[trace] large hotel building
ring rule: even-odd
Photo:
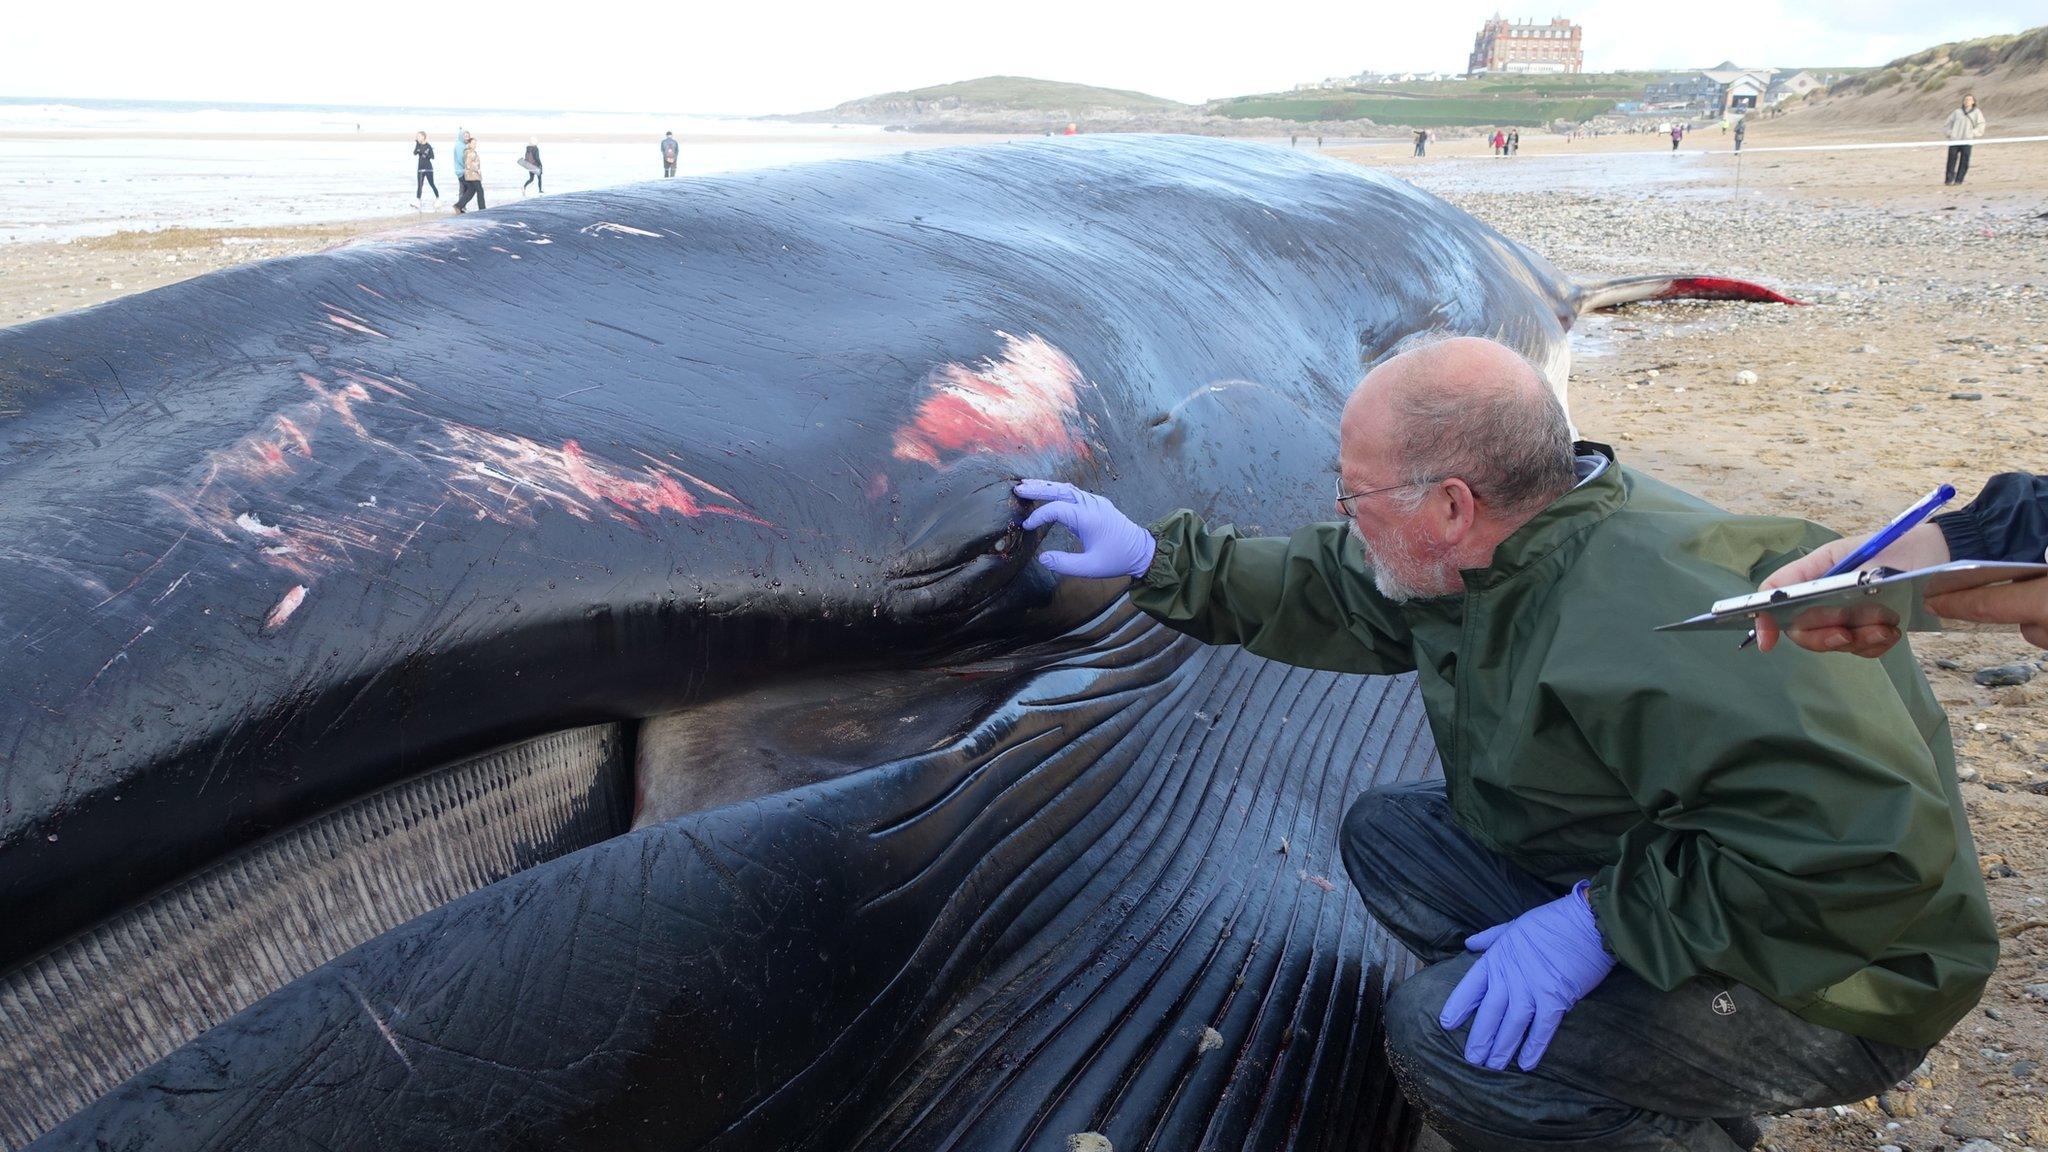
[[[1546,24],[1511,22],[1497,15],[1484,25],[1477,35],[1468,66],[1468,74],[1495,73],[1580,73],[1583,66],[1582,27],[1563,17],[1554,18]]]

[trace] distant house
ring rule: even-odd
[[[1804,70],[1792,74],[1780,73],[1773,78],[1765,95],[1765,103],[1774,105],[1789,99],[1801,98],[1814,91],[1828,86],[1826,82]]]
[[[1752,110],[1759,105],[1768,89],[1773,69],[1747,70],[1729,77],[1722,83],[1720,105],[1717,111],[1722,114]],[[1721,76],[1714,76],[1717,82],[1721,81]]]
[[[1563,17],[1554,18],[1546,24],[1506,20],[1497,14],[1484,24],[1475,38],[1473,50],[1468,59],[1467,74],[1504,73],[1580,73],[1583,69],[1582,27]]]
[[[1720,86],[1704,72],[1692,71],[1666,74],[1645,86],[1642,103],[1649,106],[1668,107],[1710,106],[1719,98]]]
[[[1700,71],[1668,74],[1645,86],[1643,102],[1648,107],[1667,109],[1696,108],[1711,117],[1743,112],[1800,95],[1826,84],[1806,72],[1786,72],[1773,68],[1742,68],[1725,61],[1717,67]]]

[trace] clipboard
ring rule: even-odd
[[[1720,600],[1706,613],[1659,627],[1655,631],[1747,630],[1759,615],[1768,614],[1783,628],[1842,626],[1852,628],[1883,623],[1909,631],[1942,631],[1942,619],[1924,608],[1924,597],[1979,587],[2048,577],[2048,564],[2011,563],[1964,560],[1911,571],[1878,567]]]

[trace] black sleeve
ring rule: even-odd
[[[1960,559],[2041,563],[2048,548],[2048,476],[2014,472],[1993,476],[1971,504],[1933,519],[1943,534],[1953,558]]]

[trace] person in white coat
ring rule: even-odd
[[[1960,107],[1952,111],[1945,124],[1945,136],[1952,143],[1947,151],[1945,185],[1958,185],[1963,183],[1970,164],[1972,148],[1969,142],[1983,135],[1986,127],[1984,116],[1978,108],[1974,95],[1965,93],[1962,97]]]

